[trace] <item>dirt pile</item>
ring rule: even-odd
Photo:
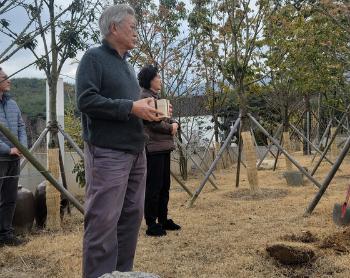
[[[319,248],[324,249],[332,249],[337,253],[349,253],[350,249],[350,228],[348,228],[344,230],[343,231],[332,234],[323,239],[319,245]]]

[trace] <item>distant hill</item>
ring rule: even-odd
[[[46,116],[46,92],[46,82],[44,79],[30,78],[15,78],[10,80],[12,81],[11,89],[11,95],[16,101],[20,107],[23,114],[30,118],[34,118],[38,117],[45,118]],[[65,82],[65,102],[69,101],[74,100],[74,85]]]

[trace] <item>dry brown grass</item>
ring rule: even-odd
[[[182,225],[183,229],[179,232],[169,232],[167,236],[162,238],[145,237],[145,224],[142,225],[135,263],[135,270],[156,273],[163,277],[320,277],[350,277],[350,257],[348,253],[350,246],[350,233],[332,223],[332,211],[334,203],[342,201],[349,179],[349,160],[344,165],[310,218],[302,217],[304,211],[318,189],[307,181],[305,187],[288,187],[282,176],[284,161],[279,162],[280,167],[276,172],[268,171],[259,171],[259,177],[261,192],[252,197],[249,193],[245,174],[243,169],[241,188],[234,188],[234,168],[218,171],[216,182],[221,190],[213,191],[211,186],[207,185],[195,204],[194,208],[186,209],[188,195],[180,189],[174,181],[171,193],[170,214],[175,221]],[[30,243],[20,248],[0,248],[0,277],[81,277],[82,216],[75,213],[73,217],[66,218],[64,230],[54,234],[45,232],[29,235]],[[298,241],[305,231],[309,231],[315,239],[306,244],[316,248],[317,258],[312,264],[299,267],[288,267],[280,265],[266,254],[266,244],[282,240]],[[319,181],[331,167],[325,163],[317,174]],[[199,184],[199,179],[193,178],[186,183],[193,189]],[[303,161],[304,166],[308,166],[309,158],[298,158]]]

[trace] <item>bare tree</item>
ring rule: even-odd
[[[42,0],[34,5],[32,3],[28,4],[26,0],[20,1],[4,1],[0,6],[0,16],[3,16],[0,19],[0,32],[6,35],[11,40],[7,47],[0,53],[0,64],[8,60],[20,50],[23,49],[28,49],[33,47],[33,41],[35,41],[36,37],[40,35],[41,32],[47,32],[49,29],[51,24],[56,24],[56,21],[68,11],[72,7],[69,6],[59,12],[49,24],[48,22],[41,28],[35,24],[41,12],[40,10],[43,6],[44,1]],[[6,18],[7,13],[15,9],[22,9],[26,12],[28,17],[27,22],[25,26],[20,32],[16,31],[12,29],[11,22]],[[34,62],[28,65],[24,66],[21,70],[33,65],[38,61],[34,61]]]

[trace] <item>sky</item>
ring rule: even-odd
[[[11,75],[19,70],[24,67],[34,62],[35,58],[32,53],[28,50],[20,50],[13,56],[7,61],[1,64],[1,66],[8,75]],[[20,32],[28,22],[28,16],[23,8],[17,7],[19,8],[14,9],[7,13],[0,15],[0,20],[3,18],[10,22],[11,29],[13,29],[17,32]],[[69,60],[65,63],[61,72],[61,76],[65,82],[74,83],[75,81],[75,74],[78,64],[76,61],[81,59],[83,52],[79,52],[75,60]],[[37,68],[34,65],[16,74],[13,78],[23,77],[46,78],[45,73]],[[0,33],[0,54],[9,46],[12,40],[5,35]],[[58,5],[62,5],[63,7],[67,6],[67,3],[71,3],[71,1],[63,0],[57,0],[55,1]],[[37,48],[37,53],[43,53],[43,45],[39,39],[39,42]],[[183,1],[188,4],[190,0]]]

